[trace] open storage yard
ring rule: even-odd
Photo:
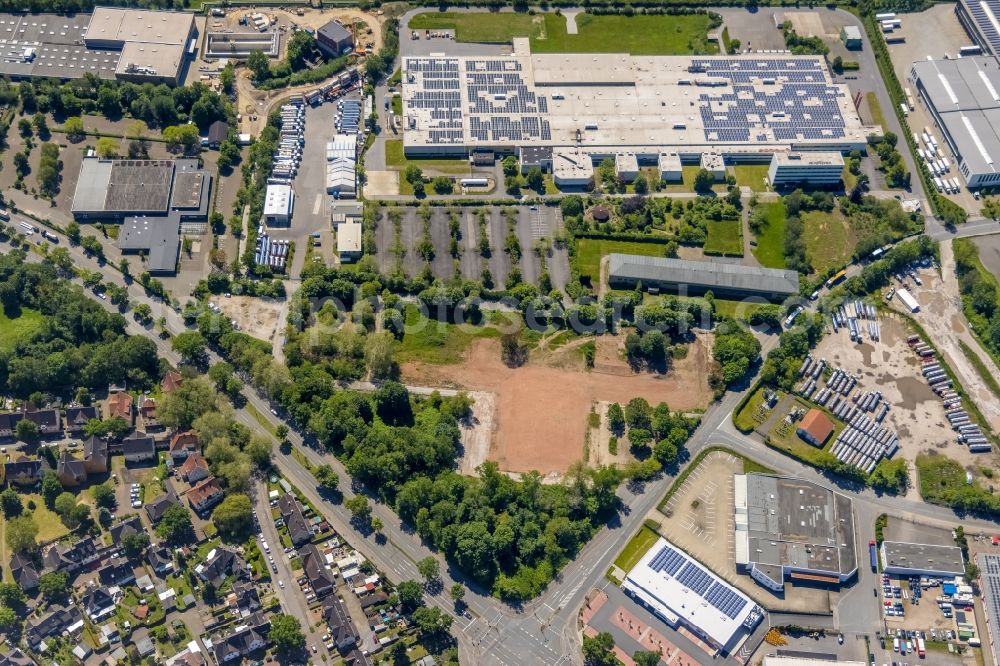
[[[514,472],[537,470],[544,474],[561,474],[573,463],[582,458],[591,406],[598,401],[625,403],[636,397],[643,397],[653,404],[665,401],[671,409],[687,412],[706,408],[712,398],[707,379],[711,364],[710,339],[701,335],[691,345],[685,358],[677,361],[667,374],[634,373],[618,355],[617,346],[623,341],[615,335],[596,338],[600,371],[586,371],[580,359],[575,366],[565,361],[558,368],[533,359],[520,368],[510,368],[501,361],[500,342],[495,339],[475,339],[459,364],[438,365],[417,361],[402,363],[403,376],[408,382],[436,386],[449,386],[494,393],[496,397],[495,431],[489,458],[498,462],[502,470]]]
[[[541,274],[547,270],[553,289],[563,289],[569,278],[569,258],[566,246],[553,240],[562,233],[562,215],[557,206],[519,206],[505,208],[437,207],[426,208],[406,207],[380,207],[376,217],[376,258],[380,272],[390,273],[401,269],[409,278],[419,275],[428,263],[435,278],[448,280],[458,275],[465,279],[480,281],[484,269],[489,268],[495,290],[504,288],[515,264],[520,270],[523,282],[538,285]],[[505,250],[507,239],[512,229],[519,241],[520,259]],[[488,250],[483,242],[484,235],[488,242]]]

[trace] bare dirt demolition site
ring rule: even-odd
[[[705,408],[713,398],[707,379],[713,362],[711,356],[711,336],[700,334],[689,348],[686,358],[677,361],[667,374],[634,373],[620,355],[624,337],[611,335],[584,339],[596,341],[600,371],[585,371],[581,358],[570,349],[551,354],[534,354],[524,367],[511,368],[502,363],[499,340],[478,338],[471,346],[461,363],[452,365],[435,365],[419,362],[405,363],[402,368],[404,380],[409,384],[462,388],[472,391],[474,396],[489,393],[494,399],[475,403],[473,432],[463,437],[467,456],[474,455],[476,447],[469,444],[479,437],[479,456],[484,454],[481,444],[484,430],[489,433],[488,459],[497,462],[502,470],[515,473],[537,470],[551,480],[556,479],[574,463],[582,459],[589,428],[589,415],[598,403],[618,402],[623,405],[636,396],[645,398],[652,406],[664,401],[672,410],[688,412]],[[463,471],[472,471],[481,461],[466,459],[462,465]],[[593,443],[603,448],[602,456],[607,457],[607,438]],[[619,461],[623,449],[627,451],[628,445],[624,441],[619,447]]]

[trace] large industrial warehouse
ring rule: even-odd
[[[661,537],[628,573],[621,588],[673,627],[682,626],[696,634],[714,648],[731,653],[737,649],[763,617],[763,610],[743,594]]]
[[[771,300],[779,300],[798,293],[799,285],[799,275],[796,271],[753,267],[733,264],[612,253],[608,255],[608,279],[610,287],[618,289],[633,289],[639,284],[645,289],[694,296],[710,291],[717,297],[732,298],[759,297]]]
[[[951,59],[917,61],[912,65],[910,77],[924,103],[958,161],[959,169],[970,188],[1000,185],[1000,172],[996,163],[1000,156],[1000,65],[996,58],[986,56]]]
[[[73,216],[79,220],[105,220],[122,222],[117,245],[124,252],[145,252],[147,256],[146,270],[152,273],[173,273],[176,267],[181,223],[207,219],[212,176],[200,168],[196,159],[161,160],[113,160],[88,158],[83,160],[72,204]]]
[[[49,77],[66,80],[80,78],[89,73],[103,79],[114,79],[175,85],[181,80],[188,55],[194,52],[197,33],[193,13],[113,8],[96,8],[93,14],[78,14],[71,16],[48,14],[0,14],[0,73],[14,78]]]
[[[592,161],[623,154],[634,155],[638,163],[656,165],[662,152],[676,152],[685,163],[701,163],[703,154],[721,155],[727,161],[769,162],[774,152],[864,150],[868,135],[881,133],[879,128],[862,124],[846,85],[833,83],[823,57],[779,54],[722,56],[633,56],[621,54],[532,54],[527,39],[515,39],[513,53],[507,56],[409,57],[403,59],[404,150],[407,155],[465,155],[476,148],[512,152],[527,146],[552,146],[552,159],[579,182],[593,173]]]
[[[746,474],[734,476],[734,507],[736,531],[735,549],[737,569],[747,573],[762,586],[776,592],[782,593],[786,577],[810,584],[822,583],[836,585],[845,582],[857,572],[854,517],[850,498],[807,480],[762,474]]]

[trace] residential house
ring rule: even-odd
[[[41,434],[45,435],[54,434],[62,432],[62,428],[60,414],[58,410],[53,408],[47,409],[40,409],[24,412],[24,418],[33,422],[37,425]]]
[[[123,586],[133,583],[136,579],[134,570],[127,558],[121,557],[116,557],[103,566],[98,571],[98,577],[102,585],[107,586]]]
[[[138,515],[134,515],[110,527],[109,530],[112,544],[117,546],[121,544],[124,537],[131,534],[146,532]]]
[[[165,494],[160,496],[152,502],[146,504],[145,508],[150,521],[155,525],[161,519],[168,508],[175,505],[182,505],[172,486],[168,479],[165,483],[167,489]]]
[[[177,464],[188,457],[191,453],[199,451],[200,446],[198,441],[197,434],[191,430],[181,432],[175,432],[170,438],[168,448],[169,454]]]
[[[65,487],[76,486],[86,482],[88,475],[84,461],[76,458],[67,450],[64,450],[58,461],[57,468],[57,473],[60,483]]]
[[[191,484],[193,484],[209,476],[209,466],[207,460],[199,453],[195,452],[188,455],[179,468],[179,472],[182,478]]]
[[[155,646],[148,629],[143,627],[136,630],[132,635],[130,640],[135,646],[140,657],[144,658],[155,653]]]
[[[82,598],[81,603],[87,616],[93,622],[99,622],[105,617],[115,612],[117,602],[113,595],[104,587],[96,587],[90,589]]]
[[[76,605],[64,606],[55,604],[49,607],[49,611],[36,620],[29,619],[26,624],[25,637],[28,647],[36,651],[40,643],[47,637],[77,633],[83,629],[83,618],[79,609]]]
[[[237,581],[232,586],[232,591],[230,595],[231,605],[234,605],[245,613],[251,613],[261,609],[262,605],[260,599],[256,586],[251,581]]]
[[[22,553],[15,553],[11,560],[10,567],[10,571],[12,576],[19,587],[29,593],[38,588],[40,575],[34,562],[31,558]]]
[[[166,394],[171,393],[181,386],[182,380],[181,374],[173,370],[169,370],[166,374],[161,384],[162,393]]]
[[[219,480],[215,477],[210,477],[200,482],[188,491],[187,498],[192,508],[199,514],[203,513],[218,503],[221,502],[224,496],[224,491]]]
[[[153,431],[163,429],[157,418],[157,405],[155,399],[148,397],[144,397],[140,399],[139,410],[140,426],[146,431]]]
[[[0,655],[0,666],[35,666],[35,662],[30,657],[23,653],[20,649],[15,647],[7,653]]]
[[[51,545],[43,554],[42,558],[44,569],[48,571],[66,571],[71,573],[99,559],[107,552],[108,548],[101,545],[93,538],[87,537],[69,545],[58,543]]]
[[[15,436],[17,422],[18,423],[24,416],[19,412],[10,412],[8,413],[0,413],[0,437],[10,438]]]
[[[304,572],[317,597],[321,597],[333,590],[336,582],[334,574],[331,569],[327,567],[323,556],[315,544],[310,543],[303,546],[298,550],[302,563]]]
[[[104,439],[92,436],[83,441],[84,466],[88,474],[102,474],[108,472],[108,461],[109,457],[108,448],[108,442]]]
[[[150,565],[158,576],[164,577],[173,571],[174,565],[171,551],[167,547],[160,546],[158,547],[151,547],[146,550],[146,558]]]
[[[269,642],[267,638],[270,627],[270,621],[260,613],[256,613],[249,617],[248,622],[237,627],[225,637],[217,636],[212,638],[213,648],[217,662],[221,664],[244,658],[256,651],[266,647]]]
[[[66,408],[65,419],[65,429],[67,433],[76,433],[81,432],[88,421],[100,419],[100,415],[96,406],[74,406]]]
[[[111,394],[106,401],[103,411],[107,418],[119,417],[125,420],[129,425],[133,425],[133,400],[131,395],[124,391],[120,391]]]
[[[302,506],[294,495],[286,492],[278,501],[278,507],[289,533],[293,545],[297,547],[310,542],[313,537],[313,533],[303,513]]]
[[[209,551],[204,562],[195,566],[195,572],[203,581],[208,582],[217,588],[223,583],[228,575],[233,575],[236,580],[249,579],[251,574],[249,566],[239,554],[225,547],[219,546]]]
[[[16,461],[4,463],[4,480],[9,485],[18,485],[23,486],[34,485],[40,481],[43,473],[43,462],[39,459],[29,459],[24,456],[20,456]]]
[[[157,458],[155,442],[152,437],[141,431],[135,431],[122,441],[122,451],[124,455],[126,463],[138,463],[151,461],[155,462]]]
[[[344,604],[336,595],[331,595],[326,599],[322,610],[323,616],[329,628],[331,639],[336,645],[337,649],[342,652],[348,651],[358,643],[360,637],[351,620],[349,613]]]

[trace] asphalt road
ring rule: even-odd
[[[577,610],[589,589],[603,585],[604,574],[619,550],[674,480],[666,475],[636,493],[623,486],[618,493],[626,509],[620,518],[597,534],[540,597],[520,608],[512,608],[469,584],[465,600],[473,616],[472,620],[458,615],[446,594],[428,595],[428,603],[440,607],[454,618],[453,630],[458,640],[461,657],[470,663],[506,665],[580,663],[579,634],[576,627]],[[374,501],[373,514],[383,519],[385,541],[377,541],[374,535],[361,533],[350,523],[350,515],[341,504],[333,504],[318,495],[313,477],[297,460],[276,450],[273,461],[281,473],[298,486],[332,526],[394,582],[421,579],[414,562],[432,553],[415,534],[403,526],[390,508]],[[832,482],[809,467],[767,448],[762,442],[742,435],[732,426],[731,415],[742,394],[731,393],[709,408],[688,446],[691,458],[708,446],[723,445],[750,456],[781,473],[811,479],[828,485]],[[960,522],[970,528],[996,529],[996,523],[960,518],[948,508],[929,505],[911,497],[878,496],[869,490],[854,493],[859,553],[863,556],[875,517],[882,511],[896,517],[952,527]],[[872,586],[871,574],[862,565],[859,583],[844,592],[836,615],[845,633],[869,633],[882,624],[878,609],[867,594]],[[167,329],[176,334],[186,329],[178,313],[146,297],[138,284],[128,285],[131,299],[151,305],[154,320],[165,316]],[[352,497],[348,474],[333,456],[323,455],[305,446],[301,437],[292,430],[288,440],[313,463],[328,462],[341,476],[344,497]],[[152,338],[163,358],[176,365],[180,360],[167,342],[153,335],[151,331],[128,318],[129,332]],[[110,266],[100,267],[78,247],[68,247],[77,266],[103,271],[109,280],[121,283],[121,277]],[[268,403],[250,389],[245,390],[247,401],[273,428],[282,421],[270,413]],[[442,568],[442,589],[446,590],[455,580],[465,582],[460,573],[446,566]],[[261,428],[256,416],[245,408],[236,411],[237,419],[254,429]],[[105,300],[97,300],[110,310],[115,308]],[[767,340],[763,353],[777,340]]]

